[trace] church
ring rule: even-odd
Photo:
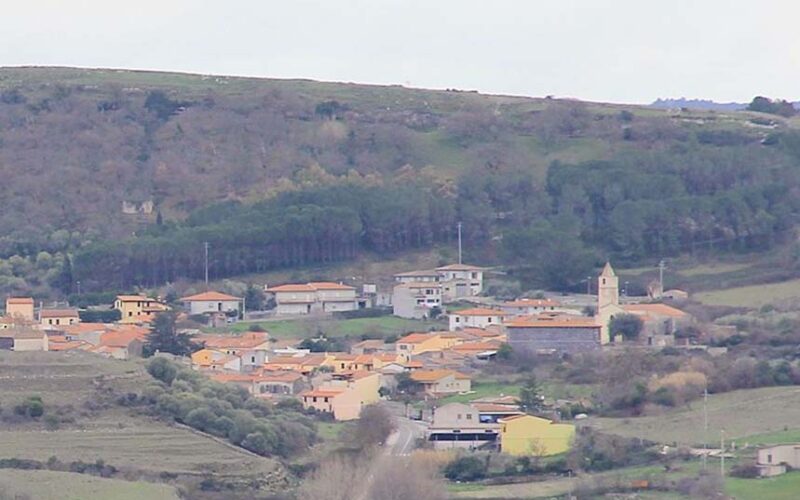
[[[690,324],[692,320],[691,316],[685,312],[666,304],[658,303],[619,304],[619,280],[610,263],[607,262],[598,278],[598,290],[595,320],[600,326],[600,344],[607,344],[616,340],[615,333],[610,331],[609,324],[614,317],[623,314],[635,315],[643,321],[643,327],[639,341],[646,345],[663,347],[674,343],[674,334],[677,330]]]

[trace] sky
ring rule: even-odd
[[[0,66],[47,65],[163,70],[210,74],[309,79],[433,88],[454,88],[501,94],[569,97],[602,102],[647,103],[659,97],[683,97],[746,102],[757,94],[800,101],[800,3],[793,0],[390,0],[5,0],[0,18]]]

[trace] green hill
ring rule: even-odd
[[[609,255],[626,262],[679,253],[761,250],[786,240],[796,220],[800,148],[795,119],[745,112],[675,111],[564,100],[482,95],[473,92],[420,90],[397,87],[128,71],[56,68],[0,68],[0,193],[6,203],[0,217],[0,290],[5,293],[68,294],[79,280],[87,290],[148,286],[201,275],[202,241],[211,242],[213,278],[350,259],[368,252],[384,255],[453,241],[455,222],[464,222],[467,254],[472,261],[513,266],[521,280],[556,288],[572,288],[596,262]]]

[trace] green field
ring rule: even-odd
[[[630,418],[589,418],[588,425],[608,433],[645,439],[668,444],[701,445],[705,439],[710,444],[719,442],[721,428],[725,431],[726,440],[736,440],[741,446],[752,436],[800,429],[800,387],[770,387],[757,389],[742,390],[709,396],[708,405],[709,433],[704,437],[703,401],[693,401],[690,406],[669,411],[662,415]]]
[[[694,295],[695,299],[707,305],[758,308],[763,305],[778,302],[783,300],[800,298],[800,279],[796,279],[779,283],[745,286],[698,293]]]
[[[0,498],[28,498],[38,500],[104,500],[108,499],[121,500],[177,500],[179,497],[174,488],[168,485],[110,479],[75,473],[35,470],[22,470],[2,469],[0,473]]]
[[[341,319],[325,318],[319,319],[303,318],[287,320],[265,321],[257,323],[275,339],[298,339],[315,337],[321,333],[330,338],[340,338],[344,337],[359,338],[366,335],[372,338],[383,338],[393,335],[402,335],[412,332],[423,332],[446,329],[445,321],[431,321],[407,319],[391,316],[383,316],[371,318]],[[233,326],[232,331],[243,332],[255,323],[243,322]]]
[[[800,497],[800,472],[796,471],[780,476],[771,478],[753,479],[726,478],[725,483],[726,493],[737,500],[794,500]]]
[[[714,275],[741,271],[749,267],[749,264],[729,263],[719,263],[715,264],[703,264],[688,268],[677,270],[681,275],[689,277],[705,275]]]
[[[442,404],[455,402],[466,403],[473,400],[485,397],[509,395],[518,397],[520,388],[522,381],[510,382],[488,381],[473,381],[471,393],[465,394],[456,394],[440,399],[437,403]],[[572,399],[588,397],[592,394],[594,387],[590,385],[582,385],[559,383],[541,382],[540,389],[543,395],[549,399]]]

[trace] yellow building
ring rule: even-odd
[[[556,423],[548,419],[527,415],[518,415],[499,420],[501,425],[500,434],[500,448],[502,452],[517,456],[547,456],[567,452],[570,448],[575,432],[575,425]]]
[[[44,309],[39,312],[40,320],[40,324],[46,327],[65,326],[74,325],[80,323],[80,318],[77,309]]]
[[[8,297],[6,300],[6,316],[17,319],[21,319],[32,322],[35,321],[34,312],[34,300],[30,297]]]
[[[361,372],[334,374],[334,379],[325,383],[316,389],[301,393],[300,397],[306,409],[312,408],[321,412],[331,413],[337,421],[351,420],[359,418],[361,411],[365,406],[379,402],[380,377],[377,373]]]
[[[155,299],[140,295],[119,295],[116,299],[113,307],[121,312],[121,316],[120,323],[144,323],[152,321],[155,313],[166,311],[169,307]]]
[[[451,334],[451,332],[432,332],[430,333],[412,333],[401,338],[396,343],[396,351],[399,356],[406,360],[413,356],[428,352],[439,352],[450,348],[464,341],[459,337]]]

